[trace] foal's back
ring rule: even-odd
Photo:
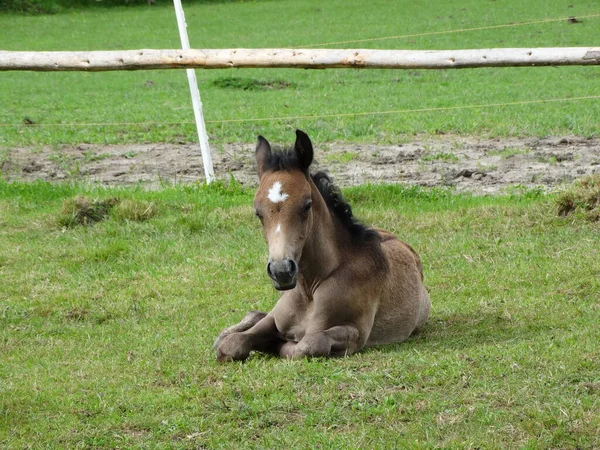
[[[427,320],[430,309],[430,301],[429,296],[423,284],[423,271],[421,261],[417,253],[407,244],[398,239],[392,234],[384,230],[376,229],[381,237],[381,245],[383,253],[387,261],[388,270],[385,284],[382,292],[374,322],[367,344],[372,345],[405,341],[413,333],[420,330]]]

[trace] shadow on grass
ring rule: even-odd
[[[495,312],[476,314],[452,314],[443,318],[438,317],[432,318],[425,326],[422,332],[411,336],[406,342],[375,347],[372,350],[387,353],[398,351],[404,346],[408,346],[412,348],[438,348],[458,350],[463,350],[487,345],[502,344],[513,342],[531,340],[546,332],[556,330],[556,325],[537,321],[533,318],[525,317],[518,319],[504,317]]]
[[[56,14],[65,11],[83,10],[101,8],[124,7],[138,7],[153,8],[160,6],[172,8],[173,4],[170,0],[62,0],[6,0],[0,3],[0,12],[33,15]],[[234,3],[235,0],[187,0],[185,4],[219,4]],[[268,2],[276,0],[257,0],[261,2]]]
[[[359,353],[364,354],[376,353],[387,354],[404,352],[408,349],[426,350],[440,350],[463,351],[489,345],[503,345],[525,341],[533,340],[547,333],[555,333],[557,329],[556,324],[543,323],[527,317],[517,320],[501,316],[497,313],[491,312],[487,314],[452,314],[448,316],[432,318],[425,326],[423,331],[412,336],[405,342],[363,348]],[[271,359],[282,359],[277,356],[264,353],[253,353],[252,358]]]

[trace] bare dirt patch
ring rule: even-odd
[[[421,139],[394,145],[331,143],[316,146],[317,168],[329,170],[341,187],[369,183],[396,183],[425,186],[452,186],[458,191],[479,194],[501,193],[512,187],[539,188],[549,190],[589,174],[600,173],[600,138],[575,137],[482,139],[451,136]],[[152,187],[205,180],[199,148],[196,144],[146,144],[106,146],[83,144],[79,146],[0,149],[0,171],[6,180],[80,181],[109,185],[145,184]],[[255,185],[254,145],[233,143],[219,146],[213,149],[213,160],[217,177],[226,180],[231,176],[244,185]]]

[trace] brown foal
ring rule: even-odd
[[[245,360],[252,351],[268,352],[290,358],[309,356],[345,356],[371,345],[400,342],[422,328],[429,316],[430,298],[423,284],[423,272],[420,258],[412,248],[387,231],[366,227],[354,219],[350,208],[327,175],[320,173],[311,175],[309,169],[313,159],[313,147],[308,135],[297,129],[295,146],[287,152],[273,152],[267,140],[259,136],[256,151],[256,160],[260,184],[254,201],[255,211],[262,225],[269,252],[267,271],[274,287],[283,293],[270,313],[252,311],[238,324],[224,330],[217,339],[214,346],[219,361]]]

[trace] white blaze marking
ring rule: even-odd
[[[269,190],[268,193],[268,197],[271,202],[276,203],[283,202],[287,197],[288,199],[288,194],[284,193],[283,194],[281,182],[277,181],[276,181]]]
[[[281,226],[282,225],[278,224],[276,229],[275,231],[276,233],[280,233],[281,231]]]

